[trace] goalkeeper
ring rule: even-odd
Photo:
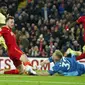
[[[79,76],[85,73],[85,66],[82,64],[76,61],[76,57],[78,56],[74,56],[77,55],[81,55],[81,52],[77,52],[70,49],[68,49],[66,53],[67,54],[65,58],[62,53],[60,52],[62,51],[57,50],[53,53],[52,57],[49,58],[41,63],[42,68],[45,64],[53,62],[54,64],[55,65],[51,68],[53,69],[51,69],[46,72],[41,72],[37,74],[45,76],[48,75],[55,75],[53,74],[57,73],[64,76]],[[75,55],[73,55],[74,53]]]

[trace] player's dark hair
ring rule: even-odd
[[[9,19],[14,19],[14,17],[12,16],[8,16],[5,21],[7,22]]]

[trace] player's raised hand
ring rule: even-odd
[[[85,53],[85,44],[82,49],[83,49],[83,53]]]
[[[41,67],[42,67],[46,64],[50,63],[49,59],[47,59],[45,60],[40,63]]]
[[[43,67],[45,65],[44,61],[40,63],[41,67]]]

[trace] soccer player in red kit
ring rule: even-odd
[[[80,17],[74,22],[69,26],[68,27],[70,30],[74,25],[79,24],[83,24],[84,30],[84,34],[83,39],[85,43],[85,16],[82,16]],[[78,60],[85,58],[85,53],[82,53],[81,55],[77,57],[77,61]]]
[[[79,17],[76,21],[76,23],[80,24],[81,22],[83,24],[84,30],[85,32],[85,16],[83,16]]]
[[[82,16],[80,17],[74,22],[69,26],[68,27],[70,30],[74,25],[79,24],[83,24],[84,30],[84,37],[83,38],[85,43],[85,16]]]
[[[84,27],[84,31],[85,29],[85,16],[82,16],[80,17],[68,27],[71,28],[75,25],[77,24],[81,24],[82,23]]]
[[[37,73],[33,70],[31,65],[27,57],[20,49],[16,43],[16,40],[15,35],[12,31],[12,29],[14,26],[14,18],[12,16],[8,16],[10,17],[7,17],[6,21],[6,25],[2,27],[2,29],[0,31],[0,36],[4,36],[3,37],[5,40],[5,42],[7,46],[8,50],[8,54],[10,58],[13,62],[15,66],[19,71],[20,74],[24,73],[24,69],[22,63],[22,61],[25,67],[25,70],[31,73],[31,74],[35,74]]]

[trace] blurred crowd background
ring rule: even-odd
[[[82,48],[84,44],[83,38],[83,34],[84,32],[82,24],[78,25],[76,25],[70,30],[66,27],[69,25],[79,17],[85,15],[85,0],[25,0],[26,2],[26,3],[25,7],[21,6],[23,7],[19,9],[18,6],[19,4],[24,2],[24,0],[0,0],[0,3],[5,3],[7,7],[7,14],[10,15],[14,16],[15,20],[15,26],[13,29],[14,33],[16,34],[17,42],[21,50],[25,52],[28,56],[33,57],[47,57],[51,56],[53,52],[57,49],[59,49],[64,53],[69,47],[73,49],[73,50],[82,51]],[[0,54],[1,56],[6,55],[6,54],[3,47],[0,44]]]

